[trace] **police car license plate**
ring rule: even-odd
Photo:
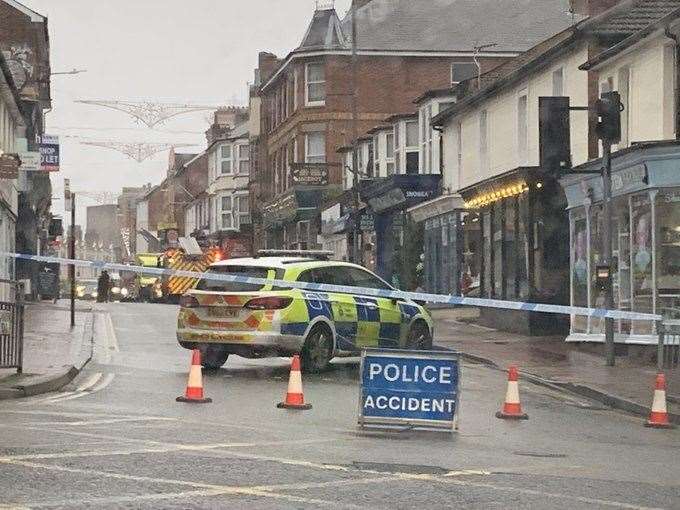
[[[209,310],[209,315],[214,317],[227,318],[232,318],[238,316],[239,308],[229,307],[210,307]]]

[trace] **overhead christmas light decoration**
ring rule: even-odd
[[[95,201],[100,204],[110,204],[116,202],[119,196],[119,193],[108,191],[71,191],[78,197],[84,197],[89,198]]]
[[[81,144],[111,149],[121,153],[140,163],[152,157],[156,154],[172,148],[193,146],[195,144],[159,143],[137,142],[94,141],[80,141]]]
[[[93,105],[107,108],[123,112],[133,117],[136,121],[144,124],[150,128],[162,123],[173,117],[189,113],[210,110],[216,110],[220,107],[213,105],[196,105],[176,103],[164,103],[106,100],[76,100],[77,103]]]

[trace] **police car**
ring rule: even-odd
[[[320,292],[280,286],[201,279],[195,288],[181,297],[177,328],[177,340],[186,349],[200,348],[205,368],[220,368],[231,354],[252,358],[272,356],[288,356],[300,352],[304,371],[317,372],[325,369],[333,357],[355,353],[364,347],[431,349],[433,320],[424,307],[412,301],[404,299],[374,297],[357,292]],[[225,260],[211,264],[207,272],[292,282],[303,282],[375,289],[394,290],[388,283],[359,265],[328,260],[328,252],[302,252],[263,250],[258,257]]]

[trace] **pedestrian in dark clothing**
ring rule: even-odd
[[[100,275],[98,280],[97,301],[100,302],[108,302],[109,300],[110,281],[110,277],[107,271],[103,270]]]

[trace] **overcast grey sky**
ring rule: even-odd
[[[208,124],[209,112],[188,114],[168,121],[152,131],[135,123],[132,117],[117,111],[75,103],[77,99],[128,100],[213,104],[246,104],[247,84],[251,82],[258,52],[264,50],[282,56],[299,44],[315,7],[315,0],[19,0],[27,6],[49,18],[52,70],[56,72],[74,69],[87,69],[87,73],[52,77],[53,111],[47,115],[47,133],[61,136],[62,171],[52,176],[55,197],[63,197],[63,178],[70,178],[72,190],[103,191],[119,191],[122,186],[139,186],[149,182],[158,184],[167,167],[168,151],[163,152],[140,164],[113,150],[82,145],[80,141],[145,141],[195,144],[194,148],[182,148],[177,151],[196,152],[204,146],[204,132]],[[79,200],[77,223],[85,224],[85,206],[97,204],[92,199]],[[352,0],[336,0],[336,9],[342,18]],[[54,214],[63,214],[63,200],[54,200],[53,207]]]

